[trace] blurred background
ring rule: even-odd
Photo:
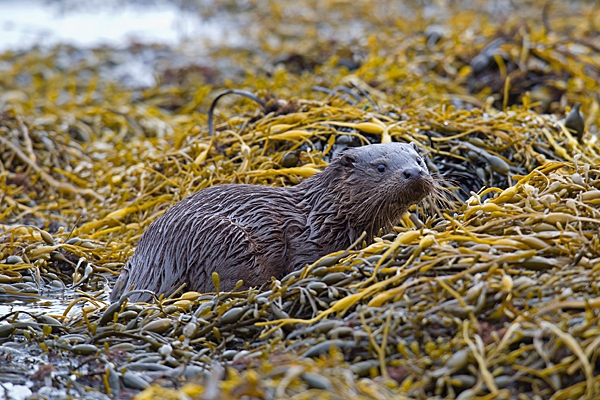
[[[481,34],[485,23],[499,26],[514,18],[529,18],[541,22],[544,17],[577,17],[594,7],[595,2],[554,2],[499,0],[412,0],[404,1],[330,0],[326,1],[306,0],[291,1],[241,0],[214,1],[206,0],[112,0],[104,1],[50,0],[0,0],[0,52],[25,52],[33,48],[49,52],[57,46],[80,50],[111,49],[112,66],[104,78],[111,77],[131,86],[152,86],[158,83],[156,76],[166,74],[173,79],[173,69],[187,69],[191,66],[200,67],[210,84],[220,78],[233,78],[252,64],[267,72],[276,64],[283,65],[292,72],[312,70],[334,55],[340,58],[340,64],[352,70],[361,66],[373,44],[368,37],[382,35],[387,41],[390,31],[400,47],[403,40],[423,31],[432,44],[442,38],[456,37],[457,31],[466,45]],[[248,65],[242,66],[229,59],[229,50],[247,55]],[[91,61],[90,53],[78,53],[77,57]]]
[[[180,83],[201,78],[205,83],[220,85],[230,79],[240,85],[249,74],[272,74],[278,65],[293,73],[311,72],[336,56],[338,65],[352,71],[377,57],[400,54],[412,40],[424,38],[430,51],[445,50],[433,45],[453,46],[452,42],[459,43],[461,65],[476,63],[475,69],[488,67],[486,56],[494,65],[493,52],[508,60],[511,55],[501,54],[497,50],[515,38],[526,22],[531,27],[538,25],[559,32],[561,26],[573,26],[568,20],[586,18],[589,24],[579,29],[589,32],[595,32],[599,17],[595,1],[555,2],[551,1],[479,0],[418,0],[396,1],[299,0],[294,1],[246,0],[112,0],[104,1],[50,0],[0,0],[0,53],[25,53],[35,48],[45,54],[65,52],[62,62],[70,63],[84,61],[91,67],[98,68],[103,79],[114,79],[129,87],[149,87],[164,83]],[[4,55],[0,61],[0,70],[11,68],[6,61],[12,57]],[[484,47],[500,36],[506,36],[490,48]],[[440,60],[449,66],[457,60],[446,59]],[[490,53],[476,59],[482,49]],[[428,68],[436,67],[429,61],[422,66]]]
[[[421,63],[416,52],[403,52],[416,41],[426,40],[427,51],[420,56],[439,51],[447,53],[439,60],[449,78],[464,65],[474,66],[474,72],[495,65],[494,53],[507,60],[514,56],[501,49],[509,43],[520,40],[523,27],[550,30],[562,35],[561,27],[579,25],[579,34],[588,37],[595,32],[599,17],[595,1],[557,2],[553,1],[477,0],[409,0],[405,1],[331,0],[324,1],[310,0],[284,1],[260,0],[117,0],[99,1],[55,0],[0,0],[0,56],[0,72],[14,68],[13,54],[26,54],[33,49],[47,56],[57,56],[58,66],[83,62],[103,79],[115,80],[128,87],[136,88],[175,83],[198,82],[219,86],[231,82],[241,86],[248,76],[272,75],[278,67],[297,74],[311,72],[335,58],[338,66],[347,68],[351,72],[376,58],[401,55],[399,64],[404,64],[406,55],[420,67],[430,70],[441,67],[431,59]],[[547,90],[545,102],[556,100],[551,88]],[[475,85],[472,91],[477,93],[490,82]],[[492,92],[502,86],[503,80],[492,84]],[[588,24],[579,24],[583,17]],[[452,54],[454,46],[459,54]]]

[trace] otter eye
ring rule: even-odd
[[[418,164],[422,164],[422,159],[419,157],[417,157],[416,160]]]
[[[384,164],[380,164],[377,166],[377,170],[381,173],[382,173],[386,171],[386,166]]]

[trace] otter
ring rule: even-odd
[[[125,265],[111,294],[111,301],[116,301],[132,287],[170,295],[185,282],[187,290],[202,292],[214,291],[212,273],[217,272],[220,277],[220,290],[231,291],[239,280],[244,280],[243,289],[264,284],[272,277],[280,278],[311,263],[332,252],[347,248],[366,231],[368,242],[382,229],[388,232],[411,205],[418,203],[434,190],[434,182],[414,143],[406,144],[394,142],[346,149],[322,171],[292,187],[276,187],[246,184],[225,184],[206,188],[182,200],[151,224],[143,234],[132,256]],[[131,301],[150,301],[151,294],[137,292],[129,296]]]

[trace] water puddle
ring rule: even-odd
[[[17,295],[2,295],[0,298],[0,316],[4,316],[8,314],[12,314],[20,312],[25,312],[35,314],[43,313],[45,314],[62,315],[69,305],[69,304],[76,297],[73,295],[68,298],[61,296],[52,297],[38,296],[27,298],[23,298]],[[78,313],[81,308],[81,305],[76,305],[69,310],[69,314]]]

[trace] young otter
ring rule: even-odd
[[[401,215],[432,192],[435,183],[414,144],[387,143],[347,149],[325,169],[295,186],[288,188],[242,184],[228,184],[206,188],[182,200],[152,224],[142,236],[134,253],[122,271],[111,296],[111,301],[115,301],[133,285],[135,289],[145,289],[169,295],[185,282],[187,290],[203,292],[215,290],[211,276],[213,272],[219,272],[221,284],[220,289],[226,291],[233,289],[237,281],[242,279],[245,287],[261,285],[273,276],[280,278],[327,254],[348,247],[366,230],[368,241],[382,229],[389,232]],[[143,293],[130,296],[131,301],[148,301],[152,296]]]

